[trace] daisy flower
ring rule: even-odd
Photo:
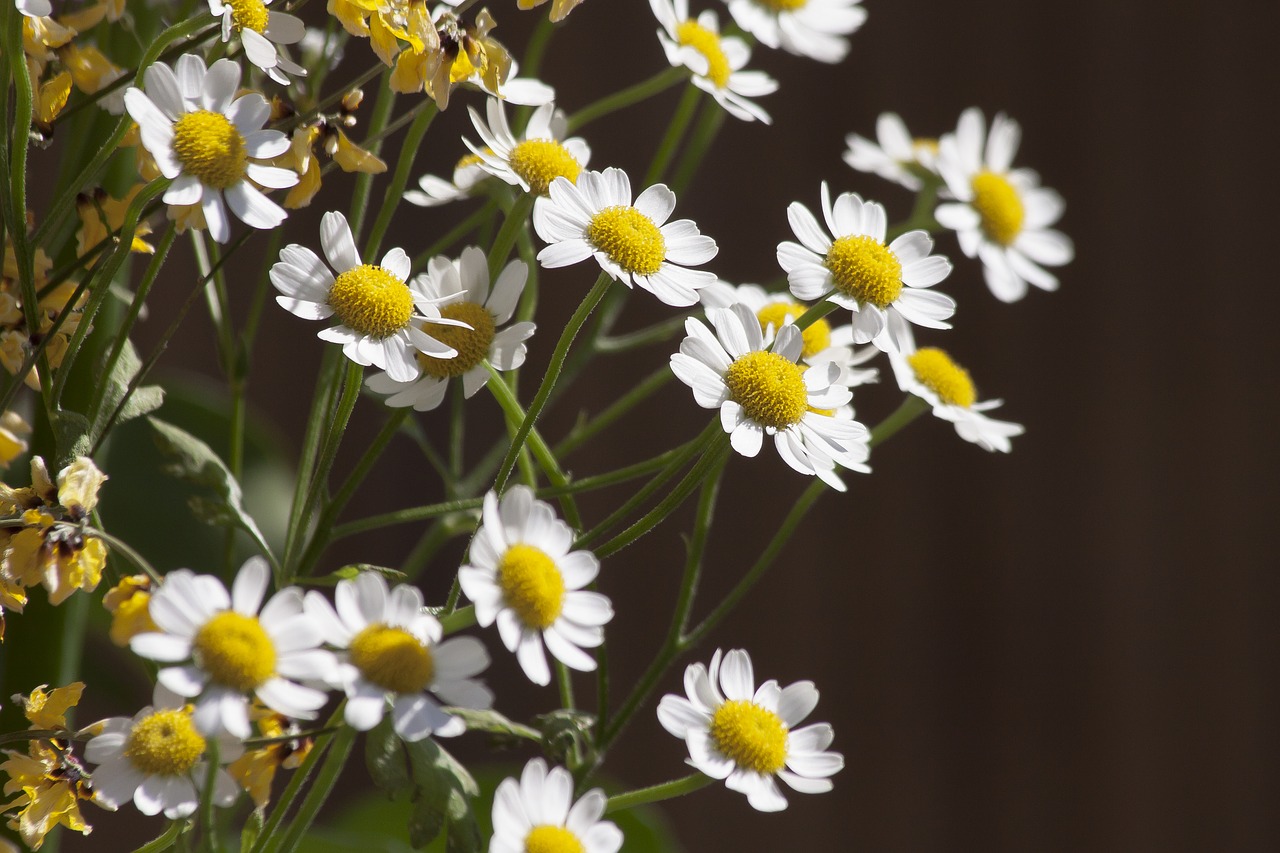
[[[492,176],[481,164],[481,157],[476,154],[469,154],[459,159],[453,170],[452,181],[433,175],[424,175],[419,180],[420,190],[409,190],[404,193],[404,200],[418,206],[429,207],[439,206],[472,197],[483,182]]]
[[[488,853],[528,853],[532,851],[578,851],[582,853],[615,853],[623,846],[623,834],[614,823],[601,820],[608,799],[602,789],[593,788],[573,803],[573,778],[566,768],[556,767],[548,771],[544,759],[536,758],[526,764],[519,781],[513,778],[505,778],[496,789],[493,807],[493,834]]]
[[[781,689],[776,680],[769,680],[756,689],[751,659],[745,650],[732,650],[723,656],[717,649],[708,668],[697,662],[686,669],[684,682],[687,698],[669,694],[660,699],[658,719],[667,732],[686,741],[690,756],[687,762],[708,776],[724,780],[728,788],[745,794],[752,808],[768,812],[784,810],[788,804],[776,782],[778,778],[800,793],[821,793],[833,789],[829,778],[845,766],[842,754],[826,751],[834,736],[830,724],[820,723],[794,729],[816,706],[819,695],[811,681],[800,681]]]
[[[300,43],[306,34],[305,24],[296,16],[266,9],[273,0],[207,0],[211,13],[221,19],[221,40],[229,43],[233,30],[239,34],[242,47],[249,60],[279,84],[287,86],[290,82],[288,75],[306,76],[306,69],[291,60],[283,46]]]
[[[1010,438],[1021,434],[1025,431],[1022,425],[993,419],[983,413],[1002,405],[1001,399],[978,402],[975,386],[968,372],[957,364],[944,350],[931,347],[917,349],[913,345],[903,352],[889,355],[895,376],[901,389],[922,399],[930,405],[934,416],[952,423],[960,437],[989,451],[1011,452]]]
[[[265,560],[254,556],[240,568],[229,594],[219,579],[182,569],[169,573],[150,599],[149,612],[160,631],[134,635],[129,646],[139,656],[167,664],[180,664],[159,669],[157,683],[181,697],[197,698],[193,718],[197,731],[210,736],[224,731],[242,739],[250,735],[248,708],[250,694],[275,711],[297,719],[312,719],[327,700],[326,692],[301,685],[299,681],[321,682],[335,665],[332,653],[319,649],[322,639],[319,625],[303,611],[302,592],[293,586],[277,592],[260,609],[270,574]]]
[[[162,812],[168,819],[181,819],[194,813],[201,799],[201,790],[207,777],[206,738],[198,728],[190,707],[171,697],[169,701],[158,701],[156,706],[145,707],[131,718],[115,716],[94,725],[101,732],[88,742],[85,749],[86,761],[99,766],[92,772],[94,801],[111,811],[131,800],[142,814],[155,815]],[[238,797],[239,787],[221,765],[215,773],[214,804],[221,807],[231,806]],[[218,737],[218,764],[223,765],[238,758],[244,749],[237,738],[223,734]]]
[[[485,171],[511,185],[538,196],[546,196],[551,182],[557,177],[564,177],[571,183],[575,182],[590,158],[590,148],[583,139],[575,137],[561,141],[564,125],[563,117],[557,118],[554,104],[546,104],[536,109],[530,118],[523,140],[516,140],[507,122],[502,101],[491,97],[486,104],[487,124],[472,107],[467,108],[473,123],[483,142],[482,147],[463,140],[480,160],[480,165]]]
[[[822,230],[812,213],[797,201],[788,206],[788,219],[800,243],[787,241],[778,245],[778,262],[787,273],[792,294],[804,301],[826,298],[853,311],[853,341],[858,344],[870,342],[884,352],[896,351],[909,332],[908,322],[941,330],[951,327],[945,322],[956,310],[952,297],[925,289],[947,277],[953,265],[943,256],[930,255],[934,242],[924,230],[909,231],[885,246],[886,214],[882,204],[863,200],[857,193],[843,193],[832,203],[826,182],[821,187],[822,212],[831,236]]]
[[[868,13],[858,4],[860,0],[726,0],[730,13],[738,25],[770,48],[781,48],[793,54],[808,57],[824,63],[837,63],[843,60],[850,48],[845,37],[858,29],[866,19]]]
[[[537,257],[545,268],[563,267],[594,257],[604,271],[629,287],[635,283],[669,306],[686,307],[697,303],[697,290],[715,281],[715,274],[686,267],[710,261],[718,251],[714,239],[701,235],[693,220],[667,221],[675,207],[675,195],[666,185],[656,184],[643,191],[632,204],[631,184],[625,172],[612,167],[601,172],[583,171],[575,184],[562,177],[551,182],[548,198],[534,206],[533,223],[538,236],[548,244]]]
[[[1074,256],[1073,244],[1063,233],[1048,228],[1061,217],[1065,203],[1057,192],[1039,185],[1039,177],[1033,170],[1010,168],[1020,140],[1019,124],[998,113],[987,137],[982,112],[974,107],[963,112],[955,133],[942,137],[937,166],[956,202],[940,205],[934,213],[939,224],[956,231],[963,253],[981,260],[987,285],[996,298],[1009,303],[1025,297],[1028,283],[1045,290],[1056,290],[1058,279],[1043,267],[1067,264]]]
[[[398,382],[384,373],[372,376],[366,383],[371,390],[390,395],[385,402],[392,407],[412,407],[419,411],[431,411],[443,401],[450,377],[462,378],[465,398],[470,398],[487,384],[490,375],[484,364],[486,358],[497,370],[514,370],[523,364],[526,354],[525,341],[534,333],[535,325],[530,322],[517,323],[499,331],[498,327],[511,320],[527,279],[527,267],[523,261],[513,260],[505,267],[490,291],[490,275],[485,251],[469,246],[455,262],[443,256],[432,259],[425,274],[419,277],[418,285],[439,309],[443,317],[466,323],[466,327],[440,326],[430,333],[457,351],[458,355],[447,360],[420,354],[417,359],[422,375],[410,382]]]
[[[614,615],[607,596],[583,589],[598,575],[599,563],[589,551],[570,551],[574,534],[547,503],[535,500],[531,488],[513,485],[501,499],[491,491],[484,497],[483,520],[470,546],[470,564],[460,567],[458,578],[463,591],[474,604],[477,621],[483,628],[495,623],[505,646],[515,654],[526,675],[536,684],[547,685],[551,679],[543,644],[558,661],[575,670],[594,671],[597,661],[583,650],[603,643],[603,627]]]
[[[855,134],[846,135],[847,150],[842,158],[850,167],[861,172],[872,173],[912,191],[918,191],[924,183],[923,178],[937,175],[936,162],[939,144],[936,139],[914,138],[910,135],[903,120],[895,113],[881,113],[876,122],[876,142]]]
[[[809,365],[834,363],[841,369],[835,383],[851,387],[878,381],[878,369],[860,367],[880,353],[875,347],[853,348],[853,325],[833,327],[826,317],[820,317],[801,332],[802,347],[799,362]],[[726,308],[741,302],[758,317],[766,345],[771,345],[780,327],[796,322],[811,306],[798,303],[787,293],[771,293],[756,284],[733,285],[721,280],[699,292],[701,303],[708,308]]]
[[[663,29],[657,33],[668,60],[673,67],[686,67],[693,73],[692,83],[712,96],[729,113],[744,121],[758,120],[766,124],[771,122],[769,114],[748,99],[770,94],[778,88],[777,82],[763,72],[742,70],[750,59],[750,49],[741,38],[719,36],[717,15],[709,10],[702,12],[696,20],[689,17],[688,0],[650,0],[651,8]]]
[[[704,408],[719,408],[723,429],[730,434],[731,445],[739,453],[750,458],[759,454],[765,434],[772,435],[779,455],[794,471],[817,476],[841,492],[846,488],[834,472],[834,464],[867,473],[869,433],[860,422],[833,417],[829,412],[847,404],[852,396],[848,388],[835,382],[840,368],[830,363],[804,368],[796,363],[803,348],[802,333],[790,323],[778,330],[771,350],[767,347],[759,321],[749,308],[739,302],[727,309],[709,309],[708,317],[715,329],[714,333],[694,317],[685,321],[688,335],[670,361],[675,376],[692,388],[696,402]]]
[[[52,13],[52,7],[49,0],[15,0],[15,6],[18,12],[27,17],[37,18],[50,16]]]
[[[404,740],[412,743],[430,735],[455,736],[466,730],[464,720],[443,711],[436,697],[448,704],[485,710],[492,704],[493,694],[473,677],[488,667],[489,657],[480,641],[470,636],[441,641],[443,629],[436,618],[425,612],[421,591],[403,583],[388,591],[386,581],[376,572],[363,572],[353,580],[340,581],[335,592],[336,612],[319,592],[308,592],[304,607],[322,627],[327,643],[347,651],[329,680],[344,689],[348,697],[344,712],[346,723],[361,732],[374,728],[384,717],[389,704],[395,732]]]
[[[145,91],[130,86],[124,95],[127,111],[139,125],[142,142],[164,177],[174,180],[162,198],[172,206],[199,205],[210,234],[217,242],[226,242],[231,232],[223,198],[237,218],[254,228],[271,229],[283,223],[287,213],[254,187],[289,188],[299,182],[296,172],[255,161],[277,157],[289,149],[289,138],[279,131],[261,129],[270,116],[270,108],[263,96],[255,92],[233,99],[241,78],[240,64],[228,59],[219,60],[206,70],[203,60],[194,54],[183,54],[173,69],[162,63],[154,63],[145,70]]]
[[[321,320],[336,315],[339,324],[316,333],[323,340],[342,345],[344,354],[356,364],[377,366],[395,381],[410,381],[418,377],[417,352],[441,359],[454,358],[458,351],[423,331],[422,324],[453,326],[466,325],[443,317],[420,288],[405,283],[410,273],[410,258],[400,247],[387,252],[379,265],[362,264],[346,219],[340,212],[327,212],[321,222],[321,246],[336,277],[311,249],[295,243],[285,247],[270,271],[270,279],[280,294],[275,300],[289,312],[304,319]]]

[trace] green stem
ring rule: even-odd
[[[424,100],[422,108],[414,118],[411,126],[402,143],[395,171],[385,193],[382,207],[379,211],[369,236],[364,255],[368,259],[378,255],[382,240],[401,199],[417,154],[425,134],[438,111],[433,100]]]
[[[930,408],[927,402],[914,395],[907,395],[901,405],[878,425],[872,429],[869,446],[874,447],[884,441],[909,424]]]
[[[317,737],[312,748],[288,782],[270,815],[265,822],[250,853],[264,853],[278,843],[273,837],[286,815],[290,811],[302,788],[315,770],[321,759],[334,741],[336,735]],[[343,720],[343,708],[341,704],[326,724],[326,728]]]
[[[219,848],[215,818],[214,797],[218,768],[219,743],[216,737],[206,738],[206,748],[205,759],[207,763],[200,802],[199,819],[203,833],[204,850],[208,853],[217,853]]]
[[[661,801],[689,794],[710,784],[714,779],[701,773],[694,773],[689,776],[669,782],[640,789],[611,797],[607,800],[605,815],[637,806]]]
[[[505,265],[520,232],[524,228],[536,197],[529,193],[523,193],[513,204],[498,234],[495,238],[487,258],[491,281],[495,280]]]
[[[473,605],[468,605],[440,618],[443,635],[447,636],[470,627],[476,624],[475,609]]]
[[[554,453],[563,458],[605,430],[624,416],[637,405],[647,399],[667,384],[674,376],[668,365],[663,365],[627,392],[616,401],[593,418],[574,428],[568,436],[557,445]]]
[[[346,725],[339,731],[320,771],[310,790],[298,810],[282,843],[269,848],[263,853],[293,853],[319,813],[336,783],[350,753],[356,737],[356,731]]]
[[[702,92],[693,83],[688,83],[677,106],[666,132],[657,149],[646,173],[642,186],[647,187],[659,182],[669,166],[683,137],[697,109]]]
[[[133,853],[161,853],[172,848],[188,824],[183,820],[173,820],[160,836],[134,850]]]
[[[681,161],[671,185],[673,191],[679,196],[686,191],[725,120],[726,112],[714,99],[708,98],[704,102],[702,113],[682,156]]]
[[[682,67],[669,67],[650,78],[592,103],[570,116],[567,125],[567,132],[571,133],[577,131],[587,124],[611,113],[643,101],[688,79],[689,75],[688,71]]]
[[[415,256],[412,261],[412,269],[415,273],[421,271],[430,259],[441,254],[452,247],[463,238],[469,235],[494,213],[498,202],[491,200],[474,212],[426,249]]]
[[[941,226],[933,216],[938,191],[941,186],[941,180],[934,178],[925,183],[918,192],[913,207],[911,215],[905,222],[889,227],[886,234],[886,244],[902,234],[912,230],[921,229],[930,232],[939,230]]]
[[[350,226],[354,239],[358,242],[362,231],[372,190],[373,174],[361,171],[356,177],[350,210]],[[371,116],[368,128],[370,135],[376,134],[386,126],[394,106],[396,94],[390,87],[391,69],[386,69],[383,74],[378,96]],[[375,156],[380,150],[380,144],[376,141],[365,140],[365,147]]]
[[[295,551],[305,531],[304,507],[308,499],[316,460],[328,418],[339,389],[342,362],[344,358],[336,348],[326,347],[323,354],[312,399],[312,406],[304,432],[289,520],[286,530],[285,548],[282,561],[286,569],[293,564]],[[277,588],[287,585],[292,575],[275,578]]]
[[[612,281],[607,272],[601,272],[595,284],[568,322],[554,350],[543,380],[500,466],[494,485],[495,491],[502,492],[515,464],[518,454],[546,403],[554,387],[574,339],[593,311],[608,291]]]
[[[596,341],[595,350],[603,354],[614,354],[624,352],[647,345],[666,342],[685,327],[686,316],[676,316],[635,331],[615,336],[602,336]]]
[[[701,485],[711,472],[724,464],[730,450],[728,436],[721,433],[671,493],[666,496],[646,515],[605,544],[594,549],[595,555],[601,559],[618,552],[655,528],[673,512]]]
[[[561,708],[572,711],[576,706],[570,670],[562,662],[556,661],[556,669],[557,683],[559,691]]]

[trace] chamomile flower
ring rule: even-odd
[[[596,660],[582,650],[603,643],[603,627],[613,616],[612,606],[605,595],[583,589],[598,575],[599,563],[589,551],[570,551],[574,534],[547,503],[535,500],[531,489],[514,485],[500,500],[492,491],[485,496],[482,523],[472,540],[468,565],[461,566],[458,577],[462,590],[475,605],[476,620],[483,628],[495,623],[505,646],[515,654],[526,675],[536,684],[547,685],[552,680],[543,646],[564,665],[583,672],[596,669]]]
[[[472,197],[476,192],[479,186],[492,177],[482,165],[480,156],[476,154],[467,154],[456,163],[452,175],[452,181],[433,175],[424,175],[419,180],[420,190],[409,190],[404,193],[404,200],[418,206],[429,207],[439,206]]]
[[[548,771],[544,759],[536,758],[526,764],[519,781],[513,778],[505,778],[496,789],[493,807],[493,834],[488,853],[615,853],[623,846],[623,834],[614,823],[601,820],[608,799],[601,788],[590,789],[576,803],[572,800],[574,787],[572,776],[566,768],[556,767]]]
[[[741,302],[726,309],[710,309],[707,313],[715,332],[693,317],[685,323],[687,334],[678,353],[671,355],[671,367],[676,376],[693,390],[695,401],[704,408],[719,408],[722,425],[736,451],[749,458],[759,454],[765,435],[772,435],[779,455],[793,470],[816,476],[842,492],[845,487],[834,471],[835,464],[862,472],[870,471],[867,465],[869,432],[857,421],[833,417],[829,412],[847,404],[852,396],[848,388],[836,383],[840,368],[830,363],[804,368],[796,363],[803,349],[802,332],[790,323],[778,330],[771,349],[767,347],[758,317]]]
[[[990,418],[984,413],[1001,405],[1003,400],[977,401],[976,389],[968,372],[957,364],[944,350],[931,347],[917,349],[913,345],[903,352],[889,355],[900,389],[920,398],[929,404],[935,417],[951,422],[960,437],[989,451],[1011,452],[1010,438],[1021,434],[1025,431],[1022,425]]]
[[[687,667],[684,678],[686,698],[670,694],[663,696],[658,709],[659,722],[669,733],[685,740],[690,756],[687,762],[708,776],[725,781],[727,788],[745,794],[752,808],[767,812],[784,810],[788,804],[777,783],[779,779],[800,793],[821,793],[833,789],[829,778],[844,767],[843,755],[826,750],[833,740],[832,727],[824,722],[795,729],[812,711],[818,700],[818,692],[811,681],[800,681],[781,689],[776,680],[769,680],[756,689],[751,659],[745,650],[732,650],[723,656],[717,649],[708,668],[698,662]]]
[[[875,347],[854,348],[853,343],[853,327],[849,324],[833,327],[826,317],[820,317],[802,331],[802,348],[799,362],[809,365],[835,363],[841,372],[834,383],[851,387],[878,382],[878,369],[861,367],[880,353]],[[779,329],[798,320],[811,307],[797,302],[787,293],[771,293],[756,284],[733,285],[719,279],[715,284],[699,292],[700,300],[706,308],[725,308],[740,302],[757,315],[767,346],[772,344]]]
[[[1025,297],[1028,283],[1045,290],[1057,290],[1059,280],[1043,267],[1067,264],[1074,256],[1073,244],[1063,233],[1049,228],[1061,217],[1065,204],[1058,192],[1040,186],[1039,176],[1030,169],[1010,169],[1021,137],[1019,125],[1001,113],[994,118],[989,135],[985,134],[983,114],[975,107],[963,112],[955,132],[941,139],[937,168],[957,202],[940,205],[934,213],[939,223],[956,231],[962,251],[969,257],[978,257],[983,264],[985,281],[993,294],[1002,301],[1013,302]]]
[[[134,635],[129,644],[135,654],[165,664],[179,664],[160,668],[157,683],[179,696],[196,699],[193,720],[198,731],[209,736],[224,731],[241,738],[249,737],[248,696],[253,693],[265,706],[293,718],[312,719],[327,700],[327,694],[298,682],[320,682],[335,667],[332,653],[319,649],[322,637],[319,625],[303,611],[302,593],[294,586],[275,593],[258,612],[271,574],[265,560],[257,556],[247,561],[237,574],[230,595],[218,578],[181,569],[169,573],[150,598],[149,614],[161,631]]]
[[[884,352],[895,352],[909,333],[909,323],[940,329],[951,328],[945,321],[955,312],[955,302],[951,297],[925,289],[947,277],[952,263],[942,256],[930,255],[934,242],[924,230],[909,231],[885,245],[887,223],[884,207],[852,193],[843,193],[832,203],[826,182],[821,187],[822,211],[831,236],[824,232],[811,212],[798,201],[788,206],[788,219],[800,243],[787,241],[778,245],[777,259],[787,274],[792,294],[806,302],[824,297],[853,311],[853,342],[859,344],[870,342]]]
[[[731,14],[738,25],[771,49],[781,48],[793,54],[808,57],[824,63],[837,63],[843,60],[850,48],[845,37],[858,29],[868,16],[866,10],[859,5],[859,0],[726,0]]]
[[[766,124],[771,122],[770,115],[749,99],[770,94],[778,88],[777,82],[763,72],[742,70],[750,59],[750,49],[741,38],[720,36],[717,16],[710,10],[704,11],[695,19],[689,18],[688,0],[650,0],[651,8],[663,29],[657,33],[669,63],[674,67],[686,67],[693,73],[692,83],[709,94],[729,113],[744,121],[758,120]]]
[[[417,379],[407,382],[397,382],[384,373],[373,376],[366,383],[370,389],[389,396],[385,402],[392,407],[412,407],[419,411],[433,410],[443,401],[450,378],[461,377],[465,397],[470,398],[487,384],[490,375],[484,364],[486,360],[499,370],[514,370],[524,363],[526,352],[525,341],[533,334],[535,327],[531,322],[516,323],[504,329],[498,329],[512,318],[527,278],[527,268],[523,261],[514,260],[505,267],[490,291],[490,276],[485,252],[477,247],[467,247],[457,261],[443,256],[432,259],[425,274],[419,277],[418,284],[438,308],[443,317],[467,323],[467,327],[437,327],[428,333],[440,339],[459,353],[452,359],[442,359],[420,354],[417,358],[421,373]]]
[[[418,377],[417,352],[441,359],[454,358],[458,351],[423,331],[422,324],[456,326],[465,324],[441,317],[429,297],[416,286],[405,283],[410,273],[410,257],[399,247],[387,252],[379,265],[362,263],[345,217],[340,212],[327,212],[321,222],[321,245],[334,275],[311,249],[294,243],[281,250],[281,260],[272,266],[269,277],[280,294],[275,300],[289,312],[304,319],[321,320],[336,315],[339,324],[316,333],[323,340],[342,345],[344,354],[358,365],[379,367],[395,381],[410,381]]]
[[[548,244],[537,257],[545,268],[566,266],[594,257],[607,274],[630,287],[633,283],[654,294],[661,301],[673,307],[686,307],[697,303],[697,291],[715,281],[715,274],[686,267],[710,261],[718,252],[714,239],[701,235],[693,220],[667,221],[675,207],[675,194],[662,183],[647,188],[632,203],[631,182],[624,171],[610,167],[602,172],[584,171],[578,177],[576,184],[562,177],[551,182],[548,198],[535,205],[532,219],[538,236]]]
[[[257,229],[273,229],[282,223],[288,214],[255,187],[288,188],[299,182],[296,172],[255,161],[277,157],[289,149],[289,138],[279,131],[261,129],[270,116],[270,106],[260,93],[249,93],[233,100],[241,78],[240,64],[225,58],[206,68],[202,59],[192,53],[179,57],[175,70],[159,62],[146,68],[145,91],[131,87],[125,93],[125,106],[140,128],[142,142],[164,177],[174,180],[162,198],[172,206],[199,205],[210,234],[217,242],[226,242],[231,232],[223,200],[240,220]]]
[[[272,11],[266,8],[273,0],[207,0],[211,13],[221,19],[221,38],[224,43],[230,41],[233,31],[239,33],[241,44],[248,59],[279,84],[287,86],[290,81],[287,75],[306,76],[306,69],[291,60],[283,46],[300,43],[306,34],[306,27],[302,20],[290,14]]]
[[[24,16],[34,18],[49,17],[52,13],[52,7],[49,0],[14,0],[17,11]]]
[[[488,709],[494,696],[483,684],[472,678],[487,668],[490,659],[482,643],[471,636],[443,640],[440,622],[424,610],[421,591],[403,583],[388,591],[386,581],[376,572],[364,572],[352,580],[340,581],[335,592],[336,612],[318,592],[307,593],[306,610],[322,625],[327,643],[346,650],[330,681],[344,689],[348,697],[344,712],[346,723],[359,731],[371,730],[384,718],[389,704],[395,732],[405,741],[414,742],[431,735],[448,737],[460,734],[466,729],[462,719],[444,712],[438,701],[466,708]]]
[[[142,814],[151,815],[162,813],[169,819],[180,819],[192,815],[198,806],[207,775],[206,739],[197,726],[190,707],[174,701],[145,707],[131,718],[114,716],[95,725],[101,732],[87,743],[85,750],[86,761],[99,766],[92,772],[94,801],[111,811],[131,800]],[[214,804],[221,807],[233,805],[240,789],[224,768],[220,766],[215,773]],[[218,737],[218,764],[223,765],[239,757],[244,749],[237,738],[223,734]]]
[[[561,141],[564,125],[563,118],[557,118],[553,103],[536,108],[530,119],[522,141],[516,139],[507,122],[502,101],[491,97],[486,104],[487,124],[473,108],[467,108],[473,123],[483,142],[483,147],[464,140],[473,153],[480,158],[481,168],[507,183],[538,196],[546,196],[551,182],[558,177],[564,177],[571,183],[575,182],[590,158],[590,148],[582,138],[575,137]]]
[[[939,144],[936,139],[914,138],[910,135],[903,120],[895,113],[881,113],[876,122],[876,142],[851,133],[845,138],[848,148],[843,156],[844,161],[855,170],[874,174],[913,191],[919,190],[923,184],[923,177],[937,175],[936,162]]]

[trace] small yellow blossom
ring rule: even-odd
[[[150,616],[149,610],[152,582],[146,575],[133,575],[122,578],[119,583],[107,592],[103,600],[104,606],[113,616],[108,636],[116,646],[125,647],[134,635],[160,630]]]
[[[246,752],[227,767],[228,772],[251,796],[257,809],[262,810],[269,804],[272,785],[277,768],[294,769],[299,766],[314,745],[312,737],[274,742]],[[261,738],[279,738],[298,733],[299,727],[286,717],[256,703],[250,710],[250,716],[256,722]]]
[[[122,199],[116,199],[97,187],[92,194],[84,193],[77,194],[76,205],[81,224],[77,232],[77,255],[82,256],[115,231],[122,227],[128,207],[144,184],[140,183],[130,188]],[[150,225],[144,221],[138,223],[131,245],[131,252],[154,254],[155,248],[144,239],[153,232]]]
[[[553,0],[550,15],[550,21],[554,23],[563,20],[583,0]],[[528,10],[544,4],[547,0],[518,0],[517,5],[521,10]]]
[[[292,134],[290,149],[272,161],[272,165],[292,169],[300,176],[300,181],[290,191],[282,203],[286,209],[295,209],[307,206],[321,187],[322,171],[313,151],[318,142],[326,154],[345,171],[381,174],[387,170],[387,163],[350,140],[343,129],[353,127],[357,122],[355,114],[363,98],[361,90],[355,89],[345,95],[336,114],[319,116],[314,122],[296,127]],[[272,121],[278,121],[294,115],[292,106],[277,98],[273,103]]]
[[[45,730],[67,729],[66,715],[68,710],[76,705],[81,697],[85,686],[84,682],[74,682],[66,686],[55,688],[51,691],[45,692],[46,684],[40,685],[32,690],[29,696],[16,695],[12,698],[23,707],[23,712],[33,728]]]
[[[19,414],[13,411],[6,411],[0,417],[0,470],[4,469],[16,458],[27,451],[28,445],[25,437],[31,434],[32,428]]]
[[[0,764],[0,769],[9,777],[3,788],[5,794],[19,794],[15,798],[0,806],[0,811],[18,814],[10,816],[7,826],[19,833],[24,843],[33,851],[40,848],[47,834],[60,824],[85,835],[92,831],[80,813],[80,800],[92,799],[91,784],[81,765],[68,750],[62,749],[63,743],[32,740],[27,755],[6,749],[7,760]]]

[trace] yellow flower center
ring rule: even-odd
[[[973,205],[981,217],[981,227],[988,238],[999,245],[1008,246],[1012,244],[1022,229],[1025,212],[1024,207],[1017,191],[1005,176],[985,171],[975,176],[971,183],[974,194]]]
[[[155,711],[141,720],[133,727],[123,753],[135,767],[146,775],[177,776],[188,773],[205,753],[206,742],[196,729],[188,712],[180,709]]]
[[[434,672],[434,662],[431,652],[415,637],[405,630],[375,623],[360,631],[351,641],[349,649],[351,661],[368,681],[391,692],[403,694],[422,692],[430,683]]]
[[[561,143],[552,139],[532,139],[520,143],[513,149],[509,159],[513,171],[529,185],[531,194],[546,195],[550,183],[557,177],[564,177],[575,184],[582,167]]]
[[[441,313],[443,317],[468,323],[472,329],[424,323],[423,330],[436,339],[457,350],[458,356],[448,359],[438,358],[419,353],[417,358],[425,374],[438,379],[445,379],[460,376],[480,364],[487,356],[495,334],[495,322],[493,316],[484,306],[471,302],[457,302],[441,307]]]
[[[237,32],[248,29],[261,33],[267,28],[269,14],[262,0],[224,0],[225,5],[229,6],[232,11],[232,26]]]
[[[597,249],[603,252],[615,263],[628,273],[644,276],[649,276],[658,272],[665,257],[665,241],[658,227],[646,216],[632,206],[610,206],[593,216],[586,233],[587,240]]]
[[[758,4],[774,12],[785,12],[794,11],[804,7],[808,2],[808,0],[755,0]]]
[[[214,615],[198,631],[193,642],[193,655],[200,667],[208,672],[213,682],[241,691],[252,690],[267,681],[275,673],[276,651],[274,645],[257,618],[228,610]]]
[[[750,419],[764,426],[781,429],[799,422],[808,408],[808,393],[799,366],[776,352],[755,351],[736,359],[726,371],[725,381],[733,400],[739,404]]]
[[[869,304],[884,309],[897,299],[903,287],[901,264],[893,253],[880,242],[867,235],[841,237],[834,241],[827,254],[825,264],[831,272],[836,289],[859,302]]]
[[[721,46],[718,34],[702,26],[692,19],[679,24],[677,28],[677,41],[682,46],[689,46],[705,57],[708,63],[708,70],[704,76],[719,88],[724,89],[728,84],[731,71],[728,60]]]
[[[740,767],[767,775],[775,773],[784,767],[787,754],[787,731],[780,716],[750,701],[730,700],[721,705],[713,714],[709,729],[710,734],[720,752],[732,760]]]
[[[459,171],[469,167],[479,165],[482,161],[481,155],[471,153],[460,158],[455,165],[454,170]],[[493,154],[492,150],[486,146],[484,150],[488,153]]]
[[[560,615],[565,594],[564,580],[554,561],[540,549],[526,544],[515,544],[509,548],[498,563],[498,582],[508,606],[512,608],[526,625],[542,630],[551,626]]]
[[[968,372],[955,363],[946,352],[937,348],[922,348],[906,358],[919,381],[936,394],[944,404],[969,408],[976,400],[976,390]]]
[[[534,827],[525,838],[524,845],[525,853],[584,853],[585,848],[576,835],[564,827],[549,825],[540,825]]]
[[[808,307],[799,304],[777,302],[766,305],[756,313],[763,332],[772,324],[776,334],[785,325],[787,320],[794,321],[804,314]],[[808,359],[831,346],[830,325],[827,320],[820,318],[802,332],[802,357]]]
[[[204,185],[222,191],[239,183],[244,178],[248,161],[244,138],[230,120],[220,113],[204,110],[197,110],[183,115],[174,123],[173,151],[186,173],[193,174]]]
[[[412,315],[414,306],[410,290],[404,282],[380,266],[365,264],[338,275],[328,294],[328,302],[344,325],[358,333],[379,340],[390,336],[404,327]]]

